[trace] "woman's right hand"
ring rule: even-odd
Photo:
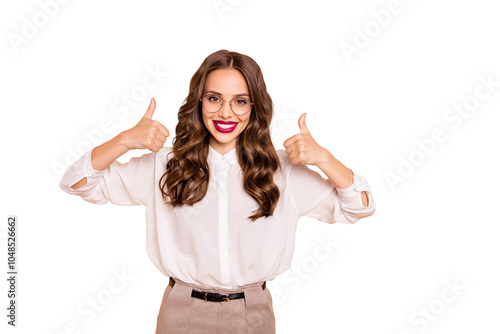
[[[159,122],[152,119],[156,105],[155,99],[151,98],[150,104],[146,112],[139,122],[132,128],[123,132],[122,143],[124,145],[129,149],[148,149],[153,152],[158,152],[163,146],[166,141],[166,137],[170,136],[169,130]]]

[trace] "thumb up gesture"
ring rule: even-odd
[[[300,132],[284,141],[285,152],[287,153],[292,164],[304,164],[317,165],[324,160],[325,149],[318,144],[313,138],[307,127],[305,120],[307,113],[303,113],[300,117],[298,121]]]
[[[152,98],[149,106],[146,112],[139,122],[132,128],[124,132],[124,144],[130,149],[148,149],[153,152],[158,152],[163,147],[167,137],[170,135],[168,129],[159,122],[152,119],[156,106],[156,102],[154,98]]]

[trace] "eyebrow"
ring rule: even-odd
[[[203,93],[204,94],[210,93],[218,95],[224,95],[220,93],[212,90],[208,90]],[[238,94],[233,95],[236,96],[246,96],[250,97],[250,95],[245,93],[240,93]]]

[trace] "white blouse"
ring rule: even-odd
[[[209,145],[209,159],[210,177],[208,191],[204,199],[193,206],[172,207],[164,204],[159,186],[159,180],[165,171],[172,147],[164,147],[158,152],[135,157],[125,164],[116,161],[104,170],[94,170],[91,164],[91,150],[69,166],[60,182],[60,187],[67,193],[81,196],[84,200],[98,204],[137,205],[146,205],[147,237],[147,253],[154,264],[167,277],[173,276],[185,282],[211,287],[237,289],[246,284],[271,280],[291,267],[297,224],[300,216],[308,216],[327,223],[353,223],[374,213],[375,204],[370,187],[362,176],[354,174],[352,186],[344,189],[336,189],[332,182],[302,164],[292,165],[284,149],[277,150],[284,174],[279,171],[275,174],[275,182],[280,190],[280,197],[273,216],[260,218],[253,223],[248,218],[259,205],[244,189],[241,169],[237,161],[236,148],[224,155],[220,154]],[[69,188],[86,176],[88,184],[76,190]],[[362,206],[361,191],[366,191],[369,202],[369,207]]]

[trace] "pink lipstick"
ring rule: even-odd
[[[222,133],[229,133],[233,131],[236,127],[238,123],[237,122],[219,121],[213,121],[214,126],[216,129],[218,131]]]

